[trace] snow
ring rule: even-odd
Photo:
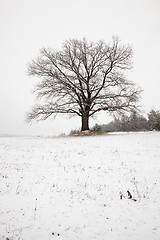
[[[104,240],[108,239],[117,240],[160,240],[160,234],[160,132],[148,132],[146,133],[139,133],[117,134],[98,136],[72,137],[52,138],[35,138],[29,137],[13,138],[0,138],[0,239],[3,240],[50,240],[54,239],[65,240]],[[128,199],[127,190],[131,193],[133,199]]]

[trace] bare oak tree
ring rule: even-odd
[[[38,120],[44,120],[53,115],[61,113],[68,114],[75,114],[81,117],[82,121],[82,131],[89,130],[89,117],[103,110],[111,113],[129,111],[135,107],[141,90],[132,82],[125,79],[124,71],[132,68],[132,48],[128,45],[121,45],[118,37],[113,37],[112,42],[107,44],[103,41],[88,43],[86,39],[78,40],[75,39],[63,42],[62,51],[55,51],[52,49],[42,49],[38,58],[30,63],[28,67],[28,74],[31,76],[35,76],[40,78],[40,80],[37,84],[34,91],[36,93],[39,104],[37,104],[27,116],[27,121]]]

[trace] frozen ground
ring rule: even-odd
[[[153,132],[151,133],[134,133],[126,134],[86,137],[71,137],[46,139],[38,138],[0,138],[0,240],[79,240],[160,240],[160,133]],[[131,194],[133,199],[128,199],[127,189]]]

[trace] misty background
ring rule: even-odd
[[[106,42],[111,41],[113,35],[119,36],[123,43],[132,45],[134,56],[133,60],[134,64],[134,68],[127,74],[129,79],[141,86],[143,90],[142,97],[140,104],[142,107],[142,113],[146,114],[151,109],[160,110],[160,71],[160,63],[159,59],[160,53],[160,0],[52,0],[0,0],[0,70],[0,134],[21,134],[44,135],[55,135],[68,132],[72,129],[79,128],[81,119],[76,117],[70,119],[63,116],[56,119],[48,119],[47,121],[29,124],[24,123],[25,113],[31,109],[34,104],[35,100],[34,96],[32,92],[36,83],[36,79],[27,76],[27,65],[30,61],[38,56],[39,50],[43,47],[51,47],[59,50],[64,40],[75,38],[80,39],[84,37],[89,41],[98,41],[102,39]],[[99,123],[105,123],[110,120],[107,113],[101,113],[96,120],[92,120],[92,124]]]

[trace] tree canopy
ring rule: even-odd
[[[130,45],[122,45],[118,37],[113,37],[111,43],[106,43],[103,41],[93,42],[89,42],[85,39],[79,40],[76,39],[68,40],[63,43],[62,50],[58,51],[48,48],[41,49],[39,56],[29,64],[28,69],[29,76],[34,76],[39,78],[40,80],[35,87],[34,92],[37,97],[38,104],[34,106],[30,113],[27,114],[27,121],[38,120],[44,120],[53,115],[60,114],[72,114],[80,116],[82,120],[82,130],[89,130],[89,117],[103,110],[112,113],[116,112],[120,113],[126,111],[136,108],[136,104],[140,96],[141,89],[135,85],[132,81],[127,80],[124,73],[132,68],[132,49]]]

